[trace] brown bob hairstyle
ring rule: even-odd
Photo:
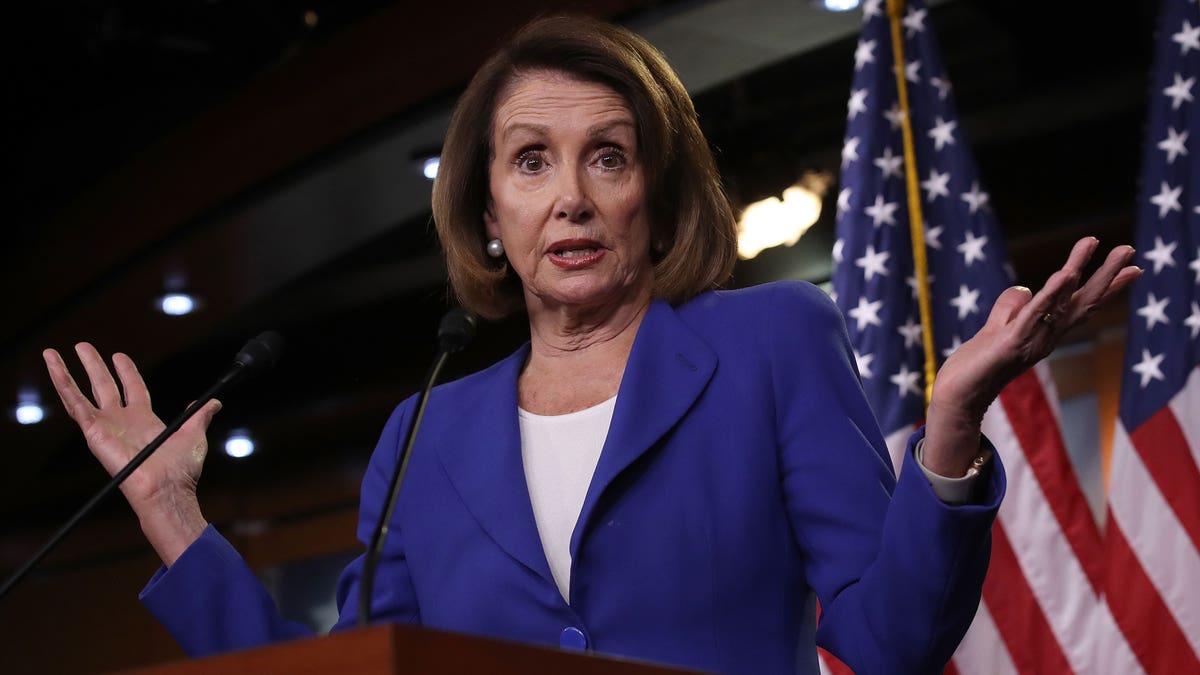
[[[486,236],[483,215],[489,200],[489,164],[493,155],[493,113],[509,84],[524,72],[549,69],[609,87],[625,98],[634,112],[651,230],[651,258],[654,265],[654,294],[676,305],[727,281],[736,259],[736,224],[707,142],[700,131],[691,99],[662,54],[639,36],[619,26],[580,16],[551,16],[529,22],[480,68],[457,103],[446,136],[432,196],[434,220],[446,255],[451,285],[461,305],[487,318],[500,318],[525,306],[521,283],[505,261],[490,258],[485,254]]]

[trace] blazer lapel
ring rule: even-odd
[[[664,300],[655,300],[641,325],[624,372],[608,434],[572,537],[570,548],[574,557],[593,510],[604,491],[619,474],[648,450],[684,416],[707,386],[716,368],[717,356],[676,314],[674,309]]]
[[[438,454],[453,485],[470,512],[491,538],[515,559],[544,578],[550,585],[554,583],[537,530],[523,468],[518,417],[517,378],[530,349],[527,345],[497,365],[482,384],[457,401],[462,419],[447,431],[454,436],[438,439]]]

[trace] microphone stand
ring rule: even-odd
[[[460,309],[454,309],[447,313],[441,321],[438,332],[439,348],[419,394],[414,412],[410,419],[397,466],[391,478],[384,504],[384,510],[373,533],[365,556],[359,591],[357,622],[359,627],[366,627],[370,621],[373,586],[378,564],[381,557],[390,522],[394,513],[400,488],[409,465],[417,431],[420,426],[431,391],[449,355],[462,349],[473,336],[476,323],[475,316]]]

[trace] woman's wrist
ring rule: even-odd
[[[929,470],[939,475],[949,477],[964,477],[978,455],[981,442],[981,416],[950,406],[940,405],[936,400],[931,402],[927,412],[926,434],[923,446],[922,463]]]
[[[164,564],[169,568],[187,548],[198,539],[208,525],[202,513],[195,493],[191,491],[179,490],[157,495],[153,501],[134,505],[134,509],[144,534]]]

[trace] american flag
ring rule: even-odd
[[[1121,639],[1100,598],[1102,540],[1061,439],[1053,388],[1045,366],[1038,366],[1009,385],[985,418],[984,431],[997,447],[1008,472],[1009,489],[993,531],[993,552],[982,606],[947,671],[979,674],[1093,672],[1096,654],[1092,641],[1098,626]],[[905,439],[924,418],[924,358],[906,194],[901,122],[889,19],[882,0],[865,1],[863,27],[856,51],[839,190],[833,292],[847,320],[863,383],[899,470]],[[909,0],[901,18],[908,95],[927,256],[935,352],[938,365],[982,326],[995,299],[1011,282],[1002,235],[958,120],[948,78],[936,47],[928,12],[921,0]],[[822,654],[822,666],[835,673],[842,667]]]
[[[1102,654],[1104,672],[1200,673],[1200,375],[1200,183],[1200,156],[1193,144],[1200,132],[1200,108],[1194,103],[1196,81],[1200,70],[1200,8],[1194,1],[1166,0],[1162,5],[1137,215],[1136,244],[1144,274],[1133,286],[1119,414],[1114,442],[1105,542],[1105,600],[1137,660],[1125,654]]]

